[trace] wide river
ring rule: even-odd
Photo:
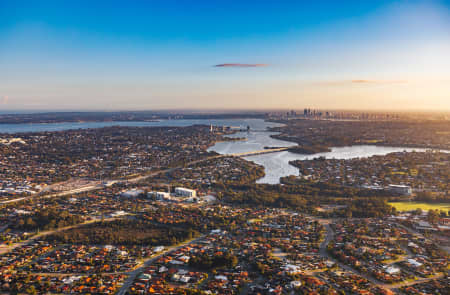
[[[277,126],[277,124],[269,123],[264,122],[262,119],[234,119],[230,120],[224,119],[214,119],[210,120],[202,119],[181,119],[177,120],[165,120],[145,122],[141,121],[125,121],[103,122],[74,122],[52,123],[7,124],[0,124],[0,133],[17,133],[34,132],[55,131],[59,131],[73,129],[79,129],[98,128],[116,126],[156,127],[168,126],[173,127],[181,127],[190,126],[198,124],[220,126],[239,126],[243,128],[249,126],[253,129],[257,129],[262,130],[269,126]]]
[[[75,129],[97,128],[115,126],[172,126],[176,127],[183,126],[190,126],[198,124],[220,126],[235,126],[244,129],[250,125],[250,132],[241,132],[231,135],[231,137],[244,137],[248,140],[243,141],[225,142],[218,142],[208,150],[224,154],[238,153],[262,150],[266,146],[286,147],[295,145],[295,143],[274,139],[269,136],[275,133],[264,131],[269,127],[280,126],[276,123],[266,122],[261,119],[201,119],[195,120],[182,119],[178,120],[163,120],[155,122],[136,122],[132,121],[122,122],[91,122],[69,123],[29,124],[0,124],[0,133],[42,132],[45,131],[57,131]],[[274,184],[279,183],[280,177],[291,175],[298,175],[298,170],[287,162],[294,160],[303,160],[310,159],[322,156],[326,158],[347,159],[361,157],[369,157],[375,155],[383,155],[394,152],[407,151],[423,151],[426,149],[419,149],[396,147],[388,147],[365,145],[341,147],[334,147],[331,152],[321,153],[310,155],[304,155],[292,153],[287,151],[252,156],[244,158],[248,160],[264,166],[266,175],[262,178],[258,180],[258,183],[267,183]]]

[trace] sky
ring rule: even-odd
[[[172,109],[226,110],[243,109],[300,109],[306,107],[326,109],[402,110],[450,110],[450,1],[282,1],[224,1],[204,0],[188,1],[113,1],[66,1],[0,0],[0,110],[149,110]]]

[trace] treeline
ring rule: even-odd
[[[395,209],[387,203],[387,198],[380,196],[372,195],[367,191],[367,196],[355,189],[330,184],[318,183],[311,183],[311,185],[280,185],[258,184],[251,185],[231,186],[220,194],[223,201],[234,204],[254,206],[283,208],[287,208],[310,213],[316,213],[315,208],[323,204],[344,205],[345,209],[330,213],[333,215],[352,217],[380,217],[389,214],[395,214]]]
[[[19,219],[16,224],[11,226],[16,229],[29,231],[42,230],[49,230],[81,223],[85,220],[81,216],[77,215],[73,215],[66,211],[58,210],[55,208],[51,208],[47,209],[41,210],[30,216],[25,216]]]
[[[247,191],[228,191],[223,194],[223,201],[238,205],[246,205],[266,207],[285,208],[289,208],[297,210],[306,211],[311,211],[314,202],[310,202],[305,196],[289,194],[281,193],[275,193],[258,189],[252,189]]]
[[[392,197],[392,192],[385,190],[378,190],[344,186],[337,184],[330,183],[324,182],[316,182],[300,179],[295,176],[288,176],[280,178],[280,182],[286,185],[281,187],[287,191],[295,191],[296,193],[300,193],[318,195],[329,197]]]
[[[158,226],[144,220],[116,220],[108,222],[99,222],[68,230],[52,234],[47,236],[46,240],[52,242],[74,244],[101,244],[124,245],[173,245],[194,237],[199,233],[189,228],[184,229]]]
[[[395,207],[389,205],[384,199],[376,198],[368,198],[364,199],[360,198],[362,199],[352,200],[351,202],[346,208],[340,209],[333,213],[340,217],[353,218],[370,218],[374,217],[379,218],[392,214],[396,215],[396,211]]]
[[[238,258],[234,255],[230,253],[222,253],[213,255],[203,254],[198,256],[192,257],[189,261],[189,266],[192,267],[203,270],[209,270],[226,267],[227,268],[234,268],[238,263]]]
[[[331,150],[328,146],[320,145],[314,144],[316,145],[299,145],[291,147],[289,147],[288,151],[298,154],[313,154],[325,152],[331,152]]]
[[[418,192],[414,200],[417,201],[431,203],[450,203],[450,195],[437,194],[433,194],[428,192]]]
[[[180,228],[191,229],[201,232],[207,232],[214,229],[226,229],[235,228],[247,221],[245,217],[240,215],[234,216],[230,216],[224,213],[218,207],[213,211],[208,211],[195,208],[185,208],[181,209],[176,207],[159,207],[157,211],[144,214],[143,217],[154,224],[171,224],[170,222],[174,221],[176,226]]]
[[[391,197],[391,193],[379,190],[359,189],[360,188],[349,187],[323,182],[315,182],[303,181],[293,176],[289,176],[280,179],[281,184],[241,184],[243,185],[236,184],[227,186],[226,189],[237,192],[252,190],[263,193],[268,191],[272,194],[293,194],[305,196],[320,197],[323,199],[332,198],[330,199],[341,198],[372,197]]]

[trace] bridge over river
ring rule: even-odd
[[[279,148],[275,148],[260,150],[247,152],[230,154],[222,155],[225,156],[244,157],[256,155],[266,154],[270,153],[274,153],[288,150],[290,148],[288,147],[281,147]]]

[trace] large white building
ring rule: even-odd
[[[196,197],[196,191],[194,190],[180,187],[176,187],[178,188],[175,188],[175,193],[177,196],[186,197]]]
[[[388,186],[388,189],[393,192],[400,195],[406,195],[408,196],[412,194],[412,189],[410,186],[404,185],[396,185],[392,184]]]
[[[136,197],[143,193],[144,193],[144,191],[139,189],[132,189],[121,193],[121,194],[122,197],[126,197],[131,198]]]
[[[156,199],[162,201],[170,201],[172,199],[170,193],[166,192],[156,192],[155,195],[156,195]]]
[[[157,200],[162,201],[168,201],[172,199],[171,196],[171,194],[167,192],[159,192],[151,191],[153,192],[148,192],[147,195],[149,197],[153,197]]]

